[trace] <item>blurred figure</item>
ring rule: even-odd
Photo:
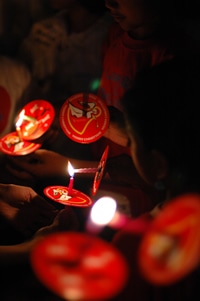
[[[28,0],[30,1],[22,0],[0,0],[0,54],[7,55],[14,57],[16,57],[20,45],[23,40],[28,33],[33,23],[40,20],[45,17],[51,15],[52,11],[48,4],[48,0]]]
[[[7,134],[14,128],[14,124],[17,111],[20,103],[28,90],[30,84],[31,78],[30,72],[24,64],[14,59],[4,56],[0,56],[0,85],[2,93],[0,100],[0,112],[1,116],[0,121],[0,138]],[[4,98],[4,95],[8,96]],[[4,89],[4,94],[3,92]]]
[[[76,93],[83,92],[95,92],[97,88],[94,81],[98,81],[101,75],[102,67],[102,58],[101,54],[102,48],[102,44],[107,34],[107,32],[112,20],[107,12],[103,1],[99,0],[95,1],[70,0],[56,1],[51,0],[49,3],[51,7],[55,11],[55,15],[51,18],[46,19],[36,23],[32,27],[30,32],[21,45],[20,54],[21,58],[26,62],[30,69],[33,77],[38,87],[38,96],[47,98],[56,106],[61,105],[66,98]]]
[[[143,71],[136,78],[135,84],[124,96],[122,101],[127,131],[130,140],[132,159],[138,172],[143,179],[152,186],[154,186],[163,191],[163,198],[162,203],[149,213],[145,215],[150,220],[157,216],[174,197],[183,195],[186,193],[200,193],[200,183],[199,170],[200,166],[199,153],[199,138],[198,111],[196,99],[199,94],[199,86],[200,78],[199,74],[200,62],[200,58],[198,54],[197,56],[181,56]],[[154,300],[158,301],[169,300],[198,300],[200,295],[199,284],[199,266],[192,272],[175,283],[170,285],[154,285],[150,283],[142,276],[138,262],[138,248],[143,235],[134,234],[134,231],[127,231],[132,222],[114,236],[113,242],[121,251],[128,261],[131,271],[131,276],[123,292],[112,300],[134,300]],[[172,247],[166,255],[166,260],[170,257],[174,249]],[[176,270],[175,267],[171,267],[172,270]]]

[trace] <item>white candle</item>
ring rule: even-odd
[[[70,179],[68,189],[68,195],[71,196],[72,194],[73,185],[74,181],[74,171],[73,167],[69,161],[68,162],[68,172],[70,176]]]

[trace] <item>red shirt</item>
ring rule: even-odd
[[[128,32],[123,31],[116,23],[111,29],[104,49],[103,70],[98,95],[109,105],[115,106],[116,108],[121,109],[120,102],[121,97],[124,95],[125,91],[131,87],[138,72],[145,68],[153,66],[165,60],[172,58],[177,51],[186,45],[185,38],[182,34],[178,35],[176,33],[157,38],[151,38],[143,40],[136,40],[129,36]]]

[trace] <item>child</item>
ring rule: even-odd
[[[103,70],[98,95],[105,101],[108,106],[112,106],[119,110],[122,110],[120,100],[128,88],[131,87],[138,72],[147,67],[153,66],[171,58],[184,51],[191,50],[195,42],[188,38],[182,30],[177,25],[178,16],[173,9],[176,4],[169,1],[161,4],[156,0],[150,2],[145,0],[106,0],[105,3],[111,14],[116,22],[111,28],[107,44],[104,48]]]
[[[105,3],[115,21],[115,23],[110,31],[109,37],[105,46],[104,51],[103,70],[98,95],[104,100],[111,110],[111,121],[109,129],[102,138],[92,145],[94,158],[98,158],[107,144],[109,147],[109,158],[107,166],[108,170],[112,176],[113,184],[110,188],[110,190],[114,189],[115,182],[122,183],[120,191],[124,191],[123,186],[126,186],[124,182],[127,171],[134,168],[129,162],[130,156],[128,144],[128,138],[123,140],[123,147],[120,139],[119,143],[115,134],[115,123],[120,118],[120,114],[123,110],[120,101],[124,94],[134,82],[137,73],[144,69],[158,64],[163,61],[169,60],[180,53],[185,52],[192,49],[192,45],[196,44],[191,38],[187,37],[178,24],[178,17],[177,11],[172,7],[176,7],[176,2],[172,2],[168,1],[161,4],[158,0],[153,1],[139,0],[106,0]],[[113,172],[113,168],[120,161],[125,171]],[[139,187],[149,192],[149,187],[146,187],[140,180]],[[131,204],[131,195],[133,192],[126,190],[126,194]],[[156,194],[153,193],[152,199],[157,198]],[[138,209],[133,206],[132,213]],[[138,178],[135,172],[135,178],[136,184]]]
[[[137,77],[134,86],[125,95],[122,101],[124,111],[128,134],[130,138],[132,159],[137,170],[141,177],[152,186],[160,187],[164,194],[163,202],[166,202],[178,195],[190,192],[199,193],[200,182],[199,171],[200,166],[199,153],[199,137],[198,110],[196,100],[199,94],[199,78],[200,59],[199,55],[196,57],[181,56],[142,72]],[[138,265],[138,247],[141,237],[129,232],[122,230],[114,237],[113,242],[122,252],[128,261],[130,268],[131,274],[127,285],[123,291],[115,300],[150,300],[151,295],[153,300],[186,300],[196,300],[199,296],[199,269],[191,273],[182,280],[172,285],[164,287],[149,284],[141,275]],[[153,211],[151,215],[153,217],[156,211]]]
[[[149,195],[149,186],[143,182],[138,175],[134,165],[131,160],[129,147],[127,147],[128,139],[124,139],[123,146],[119,145],[116,134],[112,134],[112,128],[120,117],[122,110],[120,99],[128,88],[134,83],[134,79],[138,72],[145,68],[158,64],[162,61],[170,59],[180,51],[186,49],[185,45],[189,46],[189,38],[186,43],[185,37],[174,27],[174,21],[172,14],[170,3],[160,5],[156,0],[150,2],[143,0],[106,0],[106,5],[116,22],[110,32],[107,44],[104,48],[104,53],[103,70],[98,94],[104,100],[111,110],[111,121],[110,126],[104,137],[92,144],[93,153],[91,159],[98,161],[107,145],[109,144],[109,158],[107,164],[107,170],[111,178],[112,183],[109,183],[109,188],[106,184],[106,190],[113,191],[117,186],[119,195],[126,195],[131,207],[131,213],[134,217],[144,212],[154,206],[159,196],[152,190],[152,197],[150,200],[146,197],[144,198],[136,194],[136,202],[131,201],[132,195],[136,193],[135,189],[141,189]],[[21,161],[21,167],[25,168],[27,172],[37,173],[37,166],[32,166]],[[48,160],[43,151],[42,163]],[[128,180],[130,173],[135,180],[135,185],[133,180]],[[37,164],[39,168],[41,167],[45,171],[44,165]]]
[[[193,60],[193,57],[180,57],[169,61],[144,71],[137,76],[134,87],[127,91],[122,101],[128,136],[130,137],[132,159],[141,177],[151,185],[158,184],[163,189],[165,196],[164,201],[186,192],[199,192],[199,170],[200,166],[199,155],[200,150],[198,141],[200,134],[200,129],[198,125],[199,115],[198,105],[195,98],[199,96],[199,77],[200,60]],[[171,286],[163,287],[156,287],[146,282],[141,276],[137,263],[137,258],[138,245],[141,238],[133,234],[127,233],[121,229],[116,235],[113,240],[113,244],[122,252],[128,262],[130,270],[130,278],[124,290],[117,296],[111,299],[112,301],[125,300],[147,301],[152,300],[160,301],[169,300],[198,300],[197,294],[199,291],[199,277],[194,274],[190,275],[178,283]],[[22,260],[27,259],[28,253],[40,237],[34,239],[18,246],[17,251],[17,257],[15,252],[10,252],[14,259]],[[3,246],[0,250],[5,254],[5,250],[9,248]],[[16,245],[9,250],[16,250]],[[19,287],[23,284],[20,278]],[[23,258],[18,256],[23,253]],[[147,106],[147,110],[144,110],[144,106]],[[9,285],[14,284],[9,281]],[[152,100],[150,104],[149,98]]]

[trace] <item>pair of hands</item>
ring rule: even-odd
[[[44,80],[50,77],[54,74],[56,67],[56,61],[59,57],[58,54],[59,50],[65,48],[67,43],[67,34],[62,22],[59,18],[54,17],[38,22],[33,25],[31,30],[28,36],[22,44],[20,49],[21,55],[25,55],[30,61],[29,62],[32,68],[32,72],[35,78],[39,80]]]

